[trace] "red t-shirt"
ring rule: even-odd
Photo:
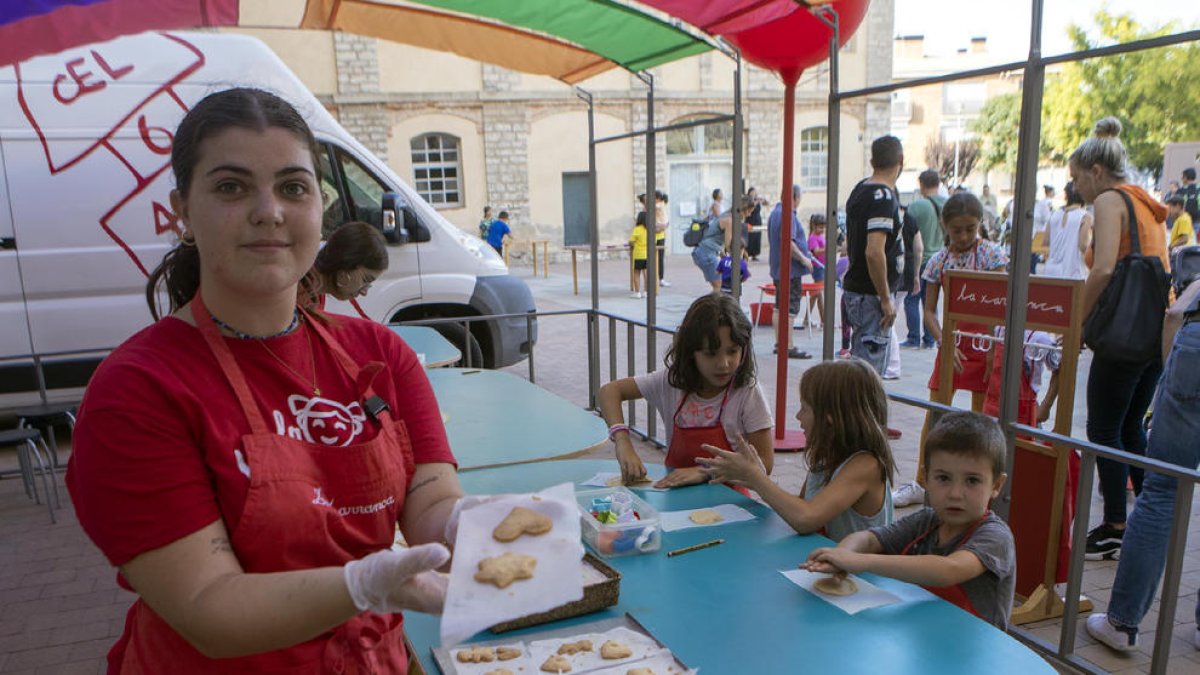
[[[198,329],[177,318],[165,318],[134,335],[109,356],[92,377],[80,408],[66,481],[82,528],[114,566],[184,537],[221,518],[232,533],[240,518],[250,484],[239,465],[243,436],[251,432],[248,420]],[[315,332],[306,328],[265,342],[224,337],[245,376],[268,429],[299,439],[336,446],[371,440],[380,427],[361,410],[361,393]],[[339,315],[330,331],[357,364],[379,361],[387,366],[372,381],[374,392],[388,403],[391,415],[405,421],[416,463],[455,463],[431,386],[414,352],[395,333],[380,324]],[[319,397],[312,395],[313,356]]]

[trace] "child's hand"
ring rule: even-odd
[[[699,457],[695,460],[703,466],[710,483],[726,482],[741,485],[750,484],[756,477],[765,476],[766,472],[761,460],[756,451],[743,437],[739,436],[733,440],[735,451],[731,452],[704,443],[701,447],[715,456],[709,458]]]
[[[956,346],[954,350],[953,368],[956,373],[960,373],[964,370],[963,362],[965,357],[961,350]]]
[[[622,483],[628,485],[640,480],[644,480],[646,476],[645,466],[626,437],[623,442],[618,442],[616,453],[622,476]]]
[[[813,572],[828,573],[846,572],[853,573],[858,573],[866,571],[864,555],[846,548],[827,547],[814,550],[810,555],[803,568]]]
[[[700,467],[687,467],[673,470],[653,485],[657,488],[672,488],[700,484],[706,482],[707,476]]]

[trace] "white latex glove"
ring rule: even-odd
[[[449,560],[451,554],[445,546],[435,543],[421,545],[402,550],[385,549],[348,563],[343,568],[343,575],[352,600],[359,610],[380,613],[392,613],[407,609],[430,614],[441,614],[448,582],[446,577],[434,571]]]
[[[455,546],[458,526],[462,511],[472,508],[478,505],[494,502],[511,495],[468,495],[458,499],[455,503],[445,525],[443,539],[448,546]]]

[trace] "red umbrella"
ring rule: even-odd
[[[782,251],[790,250],[792,204],[795,86],[804,69],[828,59],[832,29],[802,6],[828,5],[838,12],[839,45],[844,45],[861,23],[869,7],[869,0],[834,0],[830,2],[797,3],[792,0],[714,0],[700,4],[689,0],[641,0],[647,4],[676,16],[732,43],[750,63],[777,73],[785,84],[783,149],[782,222],[779,241],[771,243]],[[788,364],[787,348],[780,348],[777,357],[776,416],[776,445],[781,448],[802,447],[802,434],[787,434],[785,430]],[[781,316],[785,316],[790,289],[790,255],[781,255],[776,301]],[[782,347],[788,344],[789,322],[779,321],[776,343]]]

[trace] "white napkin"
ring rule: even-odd
[[[741,507],[731,504],[721,504],[705,508],[680,511],[672,511],[660,512],[662,529],[666,532],[696,527],[707,527],[742,521],[756,519],[755,515]],[[689,518],[693,512],[711,510],[716,512],[724,518],[719,522],[705,525],[694,522]]]
[[[664,650],[649,636],[623,627],[618,627],[603,633],[590,633],[561,638],[555,638],[533,641],[527,645],[532,665],[537,669],[551,656],[557,654],[560,645],[586,639],[592,642],[593,649],[589,652],[581,652],[564,656],[571,664],[571,673],[590,672],[594,669],[609,666],[615,666],[643,659],[655,655]],[[607,640],[613,640],[631,648],[631,656],[621,659],[603,659],[600,654],[601,647]],[[622,675],[632,666],[623,666],[619,671]]]
[[[638,668],[648,668],[653,672],[674,675],[691,675],[697,673],[698,669],[680,669],[675,658],[669,650],[662,649],[641,660],[628,662],[613,668],[605,668],[601,670],[592,671],[587,675],[625,675],[631,670]]]
[[[816,573],[800,569],[790,570],[780,570],[780,573],[792,582],[819,598],[852,615],[867,609],[884,606],[900,602],[898,597],[870,583],[855,575],[849,575],[858,586],[858,592],[844,596],[836,596],[813,590],[812,585],[818,580],[831,575],[821,573]]]
[[[441,627],[441,644],[454,645],[482,630],[498,623],[549,610],[583,597],[583,584],[579,565],[584,552],[580,537],[580,519],[572,483],[563,483],[535,494],[507,495],[502,499],[464,510],[461,514]],[[517,580],[504,589],[474,580],[480,561],[507,552],[525,554],[538,558],[532,579]],[[492,535],[493,530],[518,505],[552,517],[553,526],[550,532],[536,536],[524,535],[509,543],[497,542]]]

